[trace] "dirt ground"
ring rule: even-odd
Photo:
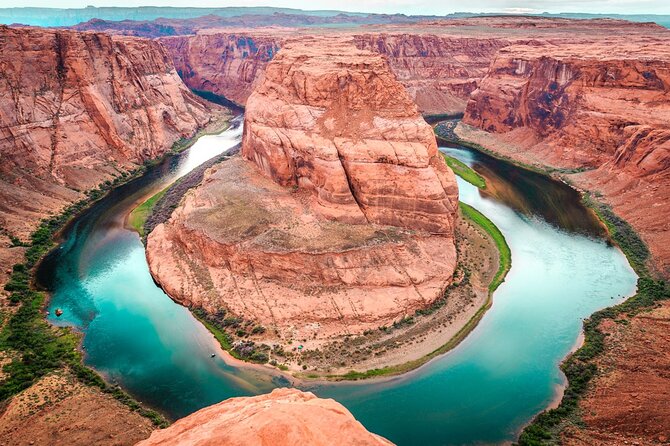
[[[57,445],[80,446],[100,445],[107,446],[118,446],[133,445],[138,441],[148,437],[154,428],[150,420],[134,412],[111,396],[95,388],[81,384],[65,371],[59,371],[45,377],[23,392],[15,397],[4,407],[0,406],[0,446]]]
[[[653,310],[639,314],[631,318],[623,317],[615,321],[608,319],[601,324],[601,329],[607,335],[605,352],[597,361],[599,373],[580,405],[585,428],[571,427],[563,433],[564,445],[584,446],[651,445],[670,443],[670,302],[665,302]]]

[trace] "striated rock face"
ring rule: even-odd
[[[136,446],[151,446],[190,445],[195,446],[234,445],[264,445],[283,446],[304,445],[323,446],[335,444],[345,446],[372,446],[393,445],[388,440],[367,431],[351,414],[345,407],[331,399],[321,399],[308,392],[284,388],[274,390],[269,394],[253,397],[232,398],[218,404],[205,408],[178,421],[166,429],[154,432],[149,439],[139,442]]]
[[[455,267],[454,222],[457,210],[457,188],[454,176],[437,153],[434,135],[379,55],[356,49],[350,42],[319,40],[286,45],[268,67],[264,80],[247,102],[242,154],[210,169],[199,187],[189,193],[167,223],[158,226],[147,238],[147,257],[154,277],[176,301],[203,308],[213,316],[223,310],[268,328],[263,340],[305,340],[316,343],[390,324],[437,299],[450,282]]]
[[[453,237],[453,223],[457,202],[457,191],[454,176],[438,155],[436,142],[431,127],[424,122],[413,103],[380,56],[337,41],[319,40],[286,44],[285,48],[266,69],[264,81],[248,100],[242,151],[243,156],[255,162],[264,174],[282,186],[297,187],[314,192],[314,206],[327,218],[357,224],[368,222],[443,233]]]
[[[660,272],[670,273],[670,225],[666,217],[670,212],[667,187],[670,183],[670,103],[667,93],[670,89],[670,54],[667,39],[634,39],[601,43],[562,45],[546,47],[511,46],[501,50],[468,105],[463,122],[494,134],[518,148],[513,155],[528,161],[568,169],[587,170],[572,177],[574,182],[585,189],[601,192],[619,215],[630,221],[650,246]]]
[[[400,82],[404,85],[422,113],[449,114],[461,113],[464,109],[470,94],[477,88],[479,80],[483,78],[497,50],[509,44],[507,39],[410,34],[398,34],[361,34],[354,36],[357,47],[379,53],[386,57],[392,70]]]
[[[377,52],[386,58],[393,72],[424,114],[455,114],[463,112],[470,94],[476,89],[499,49],[515,44],[532,45],[581,41],[603,41],[613,36],[626,38],[663,33],[663,27],[649,23],[634,23],[617,20],[579,20],[526,17],[481,17],[458,20],[426,20],[416,23],[387,23],[356,28],[320,29],[257,28],[249,32],[250,26],[241,22],[233,29],[198,19],[197,35],[177,37],[165,37],[160,39],[168,48],[187,85],[193,88],[211,91],[243,105],[253,89],[254,80],[261,76],[268,62],[286,40],[302,36],[308,39],[315,35],[326,35],[353,39],[357,48]],[[119,22],[113,25],[132,33],[137,31],[136,27]]]
[[[198,128],[208,123],[212,114],[204,102],[189,92],[175,71],[168,55],[161,45],[154,41],[97,34],[27,28],[17,29],[0,27],[0,191],[0,224],[15,235],[26,236],[43,217],[82,197],[84,192],[144,161],[165,153],[177,139],[193,135]]]
[[[161,38],[160,42],[166,47],[172,57],[175,66],[186,85],[193,89],[213,92],[243,106],[252,91],[256,80],[263,72],[267,64],[279,49],[282,39],[262,34],[238,33],[205,33],[192,36],[185,36]]]
[[[354,44],[360,49],[373,51],[385,56],[393,72],[423,113],[460,113],[464,110],[469,94],[477,88],[478,82],[485,74],[491,59],[498,49],[509,44],[507,39],[445,36],[414,34],[392,34],[376,33],[352,34]],[[265,30],[228,32],[212,31],[203,31],[194,36],[163,37],[159,39],[167,48],[179,73],[190,88],[214,92],[241,105],[245,104],[258,78],[262,77],[266,66],[289,36],[286,30],[270,32]]]

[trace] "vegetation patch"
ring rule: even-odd
[[[210,314],[201,308],[191,307],[190,310],[194,315],[215,337],[223,349],[237,359],[262,364],[269,362],[269,353],[273,350],[270,346],[247,339],[250,335],[261,334],[267,330],[264,327],[254,324],[250,321],[246,321],[238,317],[228,316],[226,311],[222,309],[214,314]]]
[[[145,224],[154,206],[165,194],[168,188],[165,188],[148,199],[135,208],[130,214],[128,219],[128,223],[134,230],[138,232],[141,237],[145,237],[144,228]]]
[[[640,276],[648,274],[647,264],[650,254],[648,247],[635,231],[630,224],[615,214],[611,207],[594,199],[590,194],[585,194],[583,198],[583,202],[594,211],[607,227],[610,236],[624,251],[629,261],[634,269]]]
[[[484,178],[471,168],[464,163],[457,159],[449,156],[443,153],[443,156],[448,166],[453,170],[455,174],[462,178],[464,180],[478,188],[482,189],[486,189],[486,183]]]
[[[110,189],[142,172],[142,167],[129,174],[125,173],[89,192],[88,197],[69,206],[59,215],[43,220],[40,225],[32,234],[25,256],[24,263],[14,265],[8,282],[4,289],[10,293],[10,303],[18,307],[9,317],[0,334],[0,350],[10,353],[13,360],[2,369],[6,377],[0,384],[0,401],[4,401],[24,390],[46,375],[60,368],[69,368],[82,383],[99,388],[104,392],[109,393],[133,410],[152,420],[155,425],[163,427],[168,424],[164,417],[155,411],[144,408],[136,401],[117,386],[110,386],[93,370],[83,365],[83,359],[78,347],[80,343],[80,336],[67,327],[54,327],[45,320],[43,311],[46,301],[46,295],[33,289],[31,285],[32,274],[37,263],[52,247],[55,234],[76,214],[103,196]]]
[[[612,238],[622,250],[639,277],[637,283],[637,294],[618,305],[600,310],[583,322],[584,344],[561,364],[561,368],[569,381],[561,403],[557,408],[544,411],[535,418],[522,432],[518,442],[522,446],[533,446],[559,442],[562,430],[579,415],[579,402],[586,392],[592,378],[597,375],[598,370],[594,360],[605,351],[605,335],[599,328],[602,321],[606,319],[619,320],[624,316],[631,317],[641,312],[655,308],[660,301],[670,299],[670,287],[666,281],[652,279],[646,266],[649,255],[648,248],[629,224],[614,213],[609,206],[598,202],[587,194],[584,198],[585,204],[592,208],[607,227]]]
[[[504,278],[511,268],[511,251],[503,235],[494,223],[481,213],[471,206],[463,202],[459,202],[459,206],[463,215],[480,227],[493,239],[498,249],[500,258],[498,271],[489,285],[489,292],[492,293],[504,282]]]

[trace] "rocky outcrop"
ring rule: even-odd
[[[305,346],[388,325],[435,301],[449,284],[455,267],[454,221],[457,210],[456,180],[438,153],[433,134],[380,55],[356,49],[351,42],[316,40],[286,44],[268,67],[264,80],[247,102],[242,154],[210,169],[200,186],[188,194],[167,223],[159,225],[147,238],[147,255],[153,276],[176,301],[204,309],[213,316],[223,311],[269,328],[260,337],[269,342],[287,343],[300,338]]]
[[[193,89],[212,92],[243,106],[253,90],[254,84],[262,74],[267,64],[279,49],[283,38],[260,33],[256,34],[246,32],[232,33],[205,33],[193,36],[168,37],[160,39],[171,55],[176,69],[186,85]]]
[[[670,183],[670,125],[670,102],[667,97],[670,86],[670,54],[667,49],[670,41],[667,36],[656,39],[618,39],[610,42],[532,47],[526,46],[511,46],[501,50],[468,105],[463,122],[493,134],[506,143],[495,145],[506,153],[532,163],[545,164],[571,171],[585,171],[571,176],[571,180],[584,189],[600,192],[617,213],[630,222],[649,244],[660,272],[670,274],[670,225],[665,217],[670,211],[667,188]]]
[[[16,29],[1,26],[0,36],[0,184],[0,225],[13,234],[24,237],[36,226],[41,218],[84,196],[85,192],[131,168],[167,152],[176,140],[192,136],[196,130],[209,122],[212,115],[208,105],[188,91],[178,76],[164,48],[155,41],[98,34],[26,28]]]
[[[370,33],[353,36],[359,48],[376,52],[385,56],[393,72],[404,86],[423,114],[457,114],[463,112],[470,94],[477,88],[479,80],[483,78],[497,50],[509,44],[508,39],[494,38],[443,36],[431,34],[406,34]]]
[[[283,186],[313,191],[314,207],[326,218],[351,223],[372,223],[424,230],[453,236],[453,223],[457,200],[457,190],[453,174],[446,166],[438,152],[432,129],[424,122],[410,98],[391,72],[383,58],[368,51],[356,49],[337,40],[302,41],[291,44],[267,67],[264,80],[247,102],[242,153],[247,159],[254,161],[264,174]]]
[[[274,390],[269,394],[253,397],[232,398],[218,404],[205,408],[178,421],[166,429],[153,432],[149,439],[139,442],[136,446],[153,446],[190,445],[195,446],[234,445],[264,445],[283,446],[304,445],[323,446],[335,444],[345,446],[374,446],[393,445],[388,440],[367,431],[351,414],[345,407],[331,399],[321,399],[308,392],[292,389],[283,388]]]

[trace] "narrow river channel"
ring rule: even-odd
[[[335,398],[346,406],[368,429],[402,445],[446,445],[504,443],[513,440],[522,426],[554,400],[564,381],[558,365],[576,343],[583,319],[601,307],[613,305],[635,292],[636,277],[622,253],[607,243],[595,217],[580,204],[578,194],[565,185],[463,147],[442,148],[469,165],[487,179],[490,187],[484,192],[459,179],[460,198],[489,217],[502,230],[512,251],[512,270],[494,295],[494,304],[477,327],[455,350],[404,376],[388,380],[306,386],[320,396]],[[186,309],[172,302],[152,281],[139,236],[123,226],[126,214],[141,198],[159,190],[204,161],[236,145],[242,134],[239,126],[215,136],[203,136],[185,153],[167,159],[142,177],[115,190],[84,213],[65,230],[63,244],[45,259],[38,272],[38,282],[52,293],[50,312],[62,308],[62,317],[50,316],[51,323],[72,326],[83,332],[86,361],[110,381],[119,383],[139,400],[175,418],[230,397],[257,394],[288,383],[284,378],[251,368],[226,365],[212,336]]]

